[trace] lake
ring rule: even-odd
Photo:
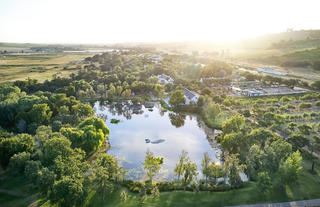
[[[111,148],[106,152],[116,157],[127,171],[126,179],[141,180],[146,179],[143,167],[146,151],[149,150],[156,156],[160,156],[164,158],[164,162],[160,174],[153,179],[156,180],[165,180],[169,181],[174,179],[174,169],[182,150],[186,150],[189,154],[190,159],[197,164],[199,173],[201,176],[201,161],[205,152],[208,152],[211,158],[217,162],[219,162],[220,149],[213,143],[209,144],[208,137],[212,137],[213,131],[207,128],[200,122],[196,116],[192,115],[187,115],[177,114],[173,112],[163,110],[159,104],[154,105],[152,111],[142,106],[142,110],[137,113],[133,113],[132,110],[123,110],[124,106],[117,107],[113,105],[103,104],[97,101],[94,105],[95,115],[105,120],[107,126],[110,130],[109,140]],[[152,142],[163,138],[165,142],[157,143],[146,143],[147,137]],[[111,119],[117,119],[121,121],[116,124],[109,123]]]

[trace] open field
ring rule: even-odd
[[[76,67],[82,65],[78,62],[93,54],[81,53],[30,53],[26,54],[0,54],[0,82],[8,81],[23,80],[29,77],[30,78],[38,79],[41,82],[48,79],[51,79],[54,74],[61,73],[61,76],[66,76],[73,72],[77,71]],[[63,70],[66,65],[71,69]]]

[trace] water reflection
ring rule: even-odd
[[[170,121],[172,125],[178,128],[184,125],[184,122],[186,118],[186,116],[182,114],[174,113],[169,113],[169,115]]]
[[[143,165],[145,154],[148,149],[153,152],[156,156],[161,156],[165,159],[161,171],[155,180],[171,180],[175,177],[173,171],[182,150],[188,151],[190,158],[197,163],[199,172],[201,171],[201,162],[204,152],[208,152],[215,161],[219,162],[219,158],[220,150],[216,147],[210,147],[216,145],[211,141],[211,146],[207,138],[208,134],[208,129],[203,128],[195,116],[178,114],[164,110],[157,104],[151,111],[143,107],[136,113],[125,105],[121,106],[117,106],[110,104],[102,106],[96,101],[94,108],[96,116],[104,117],[106,124],[110,130],[110,134],[109,139],[111,146],[108,153],[117,157],[127,171],[127,178],[135,180],[145,179],[145,174],[143,169]],[[163,139],[166,141],[156,144],[146,143],[145,138],[152,140],[158,140]],[[117,119],[121,121],[117,124],[110,124],[110,119]]]

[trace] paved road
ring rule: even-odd
[[[277,203],[259,204],[248,205],[244,205],[232,206],[235,207],[311,207],[320,206],[320,199],[315,199],[313,200],[307,200],[295,201],[289,202]]]

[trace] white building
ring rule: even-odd
[[[159,83],[162,84],[172,83],[173,85],[174,79],[167,75],[163,74],[157,76],[159,80]]]
[[[152,54],[151,59],[158,61],[162,61],[163,59],[163,57],[159,55],[153,55]]]
[[[184,93],[186,100],[185,104],[187,105],[192,104],[190,103],[197,104],[198,102],[198,100],[200,95],[197,93],[186,88],[184,89]]]
[[[287,75],[287,73],[283,73],[278,71],[275,71],[273,68],[269,67],[266,67],[262,68],[257,68],[257,71],[260,73],[265,73],[274,75],[285,76]]]

